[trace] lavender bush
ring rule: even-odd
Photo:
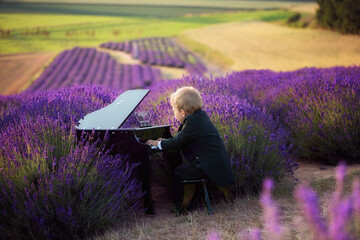
[[[22,122],[32,121],[39,116],[44,116],[44,117],[63,122],[68,128],[70,131],[80,118],[91,112],[101,108],[111,103],[121,92],[114,91],[100,86],[88,86],[86,87],[79,86],[75,87],[58,90],[36,93],[37,94],[27,93],[15,96],[1,96],[0,101],[0,112],[3,112],[0,116],[0,132],[6,127],[13,123],[18,124]]]
[[[337,164],[341,158],[351,162],[358,162],[360,158],[360,84],[358,80],[360,75],[360,67],[353,67],[338,67],[323,69],[307,68],[292,72],[283,72],[277,73],[265,70],[236,72],[222,79],[228,80],[231,87],[231,94],[247,99],[258,106],[264,106],[285,125],[290,132],[296,146],[300,148],[299,157],[325,160],[332,164]]]
[[[279,100],[285,99],[289,99],[288,103],[289,112],[283,121],[290,127],[294,137],[294,142],[302,149],[301,153],[303,157],[325,160],[332,164],[337,164],[341,159],[345,159],[349,162],[358,162],[360,158],[360,84],[358,80],[360,75],[360,68],[352,67],[354,68],[336,68],[325,70],[320,70],[305,81],[296,83],[291,86],[292,90],[279,97]]]
[[[288,144],[291,140],[287,131],[281,127],[265,109],[260,109],[250,104],[245,100],[241,100],[235,97],[231,97],[208,95],[204,101],[207,105],[206,110],[211,113],[211,117],[224,138],[225,143],[231,159],[236,181],[236,188],[237,192],[259,191],[264,178],[271,176],[277,180],[281,179],[287,173],[293,174],[293,171],[297,168],[297,164],[293,160],[293,146]]]
[[[84,111],[92,111],[111,102],[117,94],[98,87],[88,88],[77,87],[56,92],[45,92],[34,96],[30,96],[25,94],[9,98],[13,100],[17,97],[17,105],[10,108],[2,98],[2,111],[6,114],[1,116],[0,148],[0,239],[75,239],[85,237],[104,230],[112,224],[124,218],[139,207],[139,200],[142,196],[139,183],[132,174],[137,164],[130,164],[121,156],[110,156],[94,144],[86,142],[76,144],[73,129],[78,119],[76,115],[81,116]],[[78,110],[77,115],[73,112]]]

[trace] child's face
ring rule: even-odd
[[[184,119],[186,115],[184,111],[185,110],[179,110],[178,108],[174,107],[173,106],[173,110],[175,118],[181,123],[185,122],[184,121]]]

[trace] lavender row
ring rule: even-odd
[[[74,129],[76,123],[85,113],[94,111],[109,104],[118,96],[119,92],[112,92],[96,86],[88,86],[37,93],[24,93],[17,96],[0,98],[1,119],[0,142],[1,147],[0,152],[0,239],[28,239],[30,235],[34,239],[82,239],[102,231],[109,226],[120,221],[124,221],[128,216],[141,207],[140,202],[142,195],[140,183],[132,174],[137,165],[129,163],[121,156],[110,156],[102,151],[94,144],[75,142]]]
[[[337,67],[320,69],[314,68],[306,68],[291,72],[284,72],[278,73],[266,70],[260,71],[250,71],[236,72],[222,79],[232,86],[231,93],[247,99],[259,106],[264,106],[289,129],[296,145],[299,149],[299,158],[316,159],[325,161],[335,165],[343,158],[348,162],[360,162],[360,69],[359,65],[351,67]]]
[[[191,75],[201,75],[207,71],[206,66],[197,58],[190,52],[186,50],[172,40],[173,39],[166,38],[147,38],[143,39],[140,39],[123,42],[109,42],[101,44],[100,47],[119,51],[123,51],[131,54],[133,58],[138,59],[143,63],[147,64],[165,66],[181,68],[185,68]]]
[[[148,65],[136,65],[120,64],[107,53],[98,51],[94,48],[83,48],[75,47],[75,48],[61,52],[49,66],[44,71],[40,76],[27,90],[31,92],[57,89],[74,85],[100,85],[108,87],[112,89],[120,89],[125,90],[137,88],[143,88],[151,84],[152,82],[161,80],[161,71],[153,68]]]

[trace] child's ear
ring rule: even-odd
[[[187,115],[185,111],[182,109],[181,108],[180,112],[183,117],[185,117]]]

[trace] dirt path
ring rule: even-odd
[[[15,94],[20,92],[26,88],[30,84],[30,80],[42,72],[43,67],[54,57],[56,56],[56,52],[47,52],[43,53],[32,53],[22,54],[0,55],[0,94],[5,95]]]
[[[332,166],[325,163],[314,162],[306,161],[301,161],[303,162],[299,162],[299,167],[295,172],[294,174],[297,179],[301,182],[310,182],[313,180],[318,180],[330,177],[335,177],[336,166]],[[351,165],[347,166],[347,174],[348,174],[354,171],[359,171],[360,169],[360,164],[353,164],[355,165]]]
[[[125,52],[121,51],[114,50],[103,48],[97,48],[97,51],[99,51],[107,53],[114,58],[119,62],[125,64],[141,64],[140,60],[132,58],[133,57],[129,54]]]
[[[132,57],[131,54],[121,51],[112,50],[103,48],[97,48],[98,51],[106,52],[116,59],[119,63],[126,64],[137,64],[142,65],[141,61]],[[185,69],[181,68],[170,67],[164,66],[159,66],[153,65],[150,67],[160,69],[164,79],[178,79],[183,77],[183,75],[188,75],[188,73]]]

